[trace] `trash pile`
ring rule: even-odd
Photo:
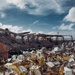
[[[14,55],[10,58],[8,58],[6,63],[4,65],[0,66],[0,75],[75,75],[75,49],[74,45],[68,45],[64,46],[63,45],[59,46],[56,46],[51,49],[46,49],[48,48],[43,47],[39,50],[40,49],[33,51],[34,50],[30,51],[23,51],[23,54],[19,55]],[[2,67],[4,68],[6,69],[2,69]]]

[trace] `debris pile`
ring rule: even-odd
[[[51,49],[46,49],[48,48],[43,47],[40,49],[33,51],[35,50],[29,51],[23,51],[22,54],[18,55],[14,55],[10,58],[8,58],[6,62],[3,63],[0,67],[0,75],[75,75],[75,50],[74,45],[69,45],[69,44],[65,46],[65,47],[61,45],[62,46],[55,46]]]

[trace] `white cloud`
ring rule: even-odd
[[[45,1],[41,0],[0,0],[0,11],[2,11],[2,10],[11,8],[16,7],[20,8],[21,10],[25,10],[26,11],[30,14],[37,15],[45,15],[49,14],[51,10],[52,10],[57,13],[63,13],[62,4],[63,0],[62,2],[59,0],[43,0]],[[60,2],[60,3],[59,4],[59,2]]]
[[[52,10],[57,13],[62,13],[63,12],[60,4],[55,0],[43,0],[45,1],[39,0],[31,0],[31,2],[30,6],[31,4],[30,8],[27,9],[27,10],[29,14],[40,15],[45,15],[49,14],[51,10]],[[29,9],[33,7],[34,7],[36,9]],[[48,12],[47,13],[47,11],[48,11]]]
[[[11,31],[16,33],[25,32],[32,32],[30,33],[34,32],[30,29],[26,29],[28,30],[24,29],[24,27],[18,26],[8,25],[0,23],[0,28],[4,29],[7,28]]]
[[[44,32],[43,31],[39,31],[37,32],[43,34]]]
[[[32,33],[34,32],[30,29],[26,29],[28,30],[24,30],[24,32],[28,32]]]
[[[67,31],[60,31],[59,30],[59,35],[72,35],[74,40],[75,40],[75,31],[65,32]],[[58,33],[58,32],[54,31],[48,32],[49,35],[57,35]],[[70,37],[69,36],[69,38],[70,38]]]
[[[33,25],[37,24],[39,21],[38,20],[34,22],[33,21]]]
[[[3,18],[7,15],[5,13],[1,12],[0,13],[0,18]]]
[[[12,4],[17,6],[17,7],[21,9],[25,9],[25,0],[6,0],[8,4]]]
[[[66,21],[75,22],[75,7],[72,7],[69,11],[69,12],[65,18],[64,17],[64,21]]]
[[[70,23],[72,24],[67,25],[63,24],[58,27],[58,29],[63,30],[75,30],[73,28],[74,24]]]
[[[8,25],[0,23],[0,28],[4,29],[7,28],[11,31],[17,33],[25,32],[29,32],[34,33],[32,29],[31,31],[30,27],[29,29],[25,29],[24,27],[18,26]],[[35,33],[39,33],[44,34],[42,33],[52,35],[56,35],[58,33],[56,31],[53,31],[46,33],[43,31],[39,31]],[[75,37],[74,33],[75,35],[75,31],[69,31],[71,32],[67,32],[63,33],[65,32],[60,32],[59,34],[63,35],[67,34],[68,36],[69,34],[73,35],[74,39]]]
[[[0,0],[0,10],[4,10],[4,9],[8,8],[8,2],[7,4],[6,0]]]
[[[56,29],[60,26],[54,26],[56,27],[52,27],[52,29]]]
[[[3,18],[7,15],[2,11],[11,7],[6,1],[7,0],[0,0],[0,18]]]
[[[73,26],[75,26],[75,24],[74,23],[68,24],[67,25],[63,23],[59,26],[52,27],[52,29],[56,29],[63,30],[74,30]]]
[[[50,31],[52,32],[48,32],[47,34],[52,35],[56,35],[58,33],[55,31]]]

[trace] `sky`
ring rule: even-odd
[[[30,31],[32,33],[40,33],[53,34],[57,34],[58,31],[60,35],[61,34],[64,34],[62,35],[66,34],[69,35],[73,35],[74,39],[75,37],[75,0],[0,0],[0,28],[4,28],[3,29],[7,28],[11,31],[18,33],[19,32],[23,32]]]

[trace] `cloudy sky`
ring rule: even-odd
[[[8,28],[12,31],[17,32],[29,31],[31,32],[44,33],[53,34],[57,34],[58,31],[60,35],[61,34],[70,34],[74,36],[75,34],[75,0],[0,0],[0,28]]]

